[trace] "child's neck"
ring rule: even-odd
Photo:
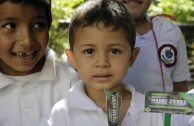
[[[140,34],[141,35],[145,34],[146,33],[151,30],[151,26],[147,19],[145,18],[147,17],[143,17],[141,18],[135,19],[135,24],[136,32]]]

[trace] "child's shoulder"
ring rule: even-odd
[[[155,26],[163,28],[164,27],[173,28],[177,28],[178,26],[172,21],[167,19],[169,19],[169,18],[165,16],[155,16],[152,20],[152,21],[154,25]]]
[[[168,18],[164,16],[157,16],[152,19],[152,20],[155,33],[159,36],[157,37],[161,37],[163,38],[165,36],[169,36],[172,40],[172,38],[174,39],[178,39],[181,35],[182,34],[180,28],[172,21],[168,20]]]
[[[68,66],[64,63],[56,60],[55,56],[52,55],[48,53],[47,52],[46,59],[45,63],[41,72],[43,74],[50,74],[46,77],[50,77],[49,76],[55,80],[57,80],[57,83],[61,83],[59,84],[65,86],[65,82],[66,83],[68,83],[70,85],[72,85],[79,80],[78,74],[77,73],[73,68]],[[66,86],[68,87],[67,85]]]
[[[47,71],[51,71],[51,70],[57,73],[64,72],[70,73],[68,72],[72,73],[70,72],[74,72],[76,71],[72,69],[74,68],[69,67],[65,64],[61,62],[56,60],[55,58],[50,56],[46,56],[46,60],[43,67],[42,71],[46,69]]]
[[[71,67],[66,65],[66,64],[59,61],[55,60],[55,66],[57,70],[62,71],[71,72],[75,73],[76,71]]]

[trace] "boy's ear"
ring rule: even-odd
[[[131,55],[129,67],[131,67],[134,63],[140,51],[140,48],[139,47],[135,47],[132,52]]]
[[[72,51],[69,49],[65,49],[65,52],[68,58],[70,63],[75,70],[76,68],[76,64]]]

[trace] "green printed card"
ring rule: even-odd
[[[193,115],[194,113],[194,94],[190,93],[176,92],[163,92],[149,91],[151,92],[146,92],[145,107],[144,111],[147,112],[156,112],[163,113],[178,114]]]
[[[107,90],[105,92],[106,96],[107,108],[107,112],[108,122],[109,126],[118,126],[120,125],[120,121],[118,120],[120,120],[119,116],[120,118],[120,110],[122,99],[122,95],[120,93],[114,92]]]

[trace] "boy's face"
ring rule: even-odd
[[[73,67],[78,70],[77,71],[81,79],[85,82],[86,86],[86,89],[93,90],[106,90],[104,89],[115,90],[121,86],[122,81],[126,74],[128,70],[128,67],[133,63],[134,55],[132,59],[131,56],[131,48],[126,38],[121,29],[114,31],[110,31],[113,30],[109,27],[110,28],[104,28],[103,24],[101,22],[98,26],[98,28],[95,26],[90,27],[78,28],[75,34],[75,41],[73,49],[74,61]],[[135,53],[137,52],[136,50]]]
[[[38,9],[33,6],[34,5],[28,4],[16,4],[9,2],[5,2],[2,4],[0,4],[0,56],[1,62],[0,60],[1,71],[6,74],[11,75],[17,75],[15,76],[26,75],[32,73],[32,71],[37,71],[33,69],[37,69],[36,65],[39,67],[38,62],[43,56],[48,43],[48,37],[49,39],[47,24],[44,10]]]
[[[151,0],[117,0],[124,4],[125,6],[130,12],[134,19],[136,20],[136,19],[144,17],[144,16],[148,9],[151,3]]]

